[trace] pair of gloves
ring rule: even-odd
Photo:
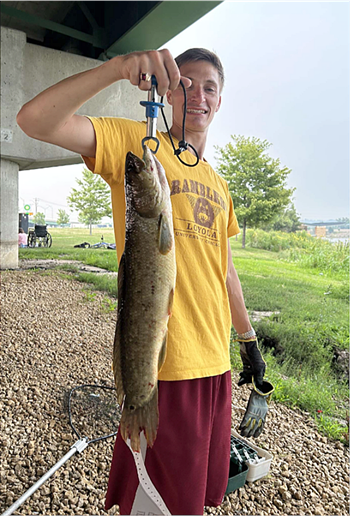
[[[250,396],[245,414],[239,428],[241,435],[247,437],[258,437],[263,430],[266,417],[268,410],[268,406],[274,387],[270,382],[264,380],[264,376],[266,368],[266,364],[260,352],[256,338],[246,340],[238,338],[237,341],[239,342],[241,359],[243,364],[243,370],[240,374],[240,378],[238,382],[238,387],[248,383],[252,383],[253,389]]]

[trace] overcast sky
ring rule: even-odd
[[[281,165],[292,169],[287,185],[295,187],[294,201],[297,211],[303,219],[333,219],[349,215],[349,2],[236,2],[227,0],[213,10],[164,46],[175,56],[192,47],[205,47],[219,54],[225,68],[226,80],[221,107],[210,129],[205,157],[215,167],[215,145],[224,146],[233,134],[258,137],[271,143],[270,156],[281,159]],[[66,199],[75,183],[75,178],[80,176],[83,165],[20,172],[20,209],[24,202],[34,206],[33,198],[39,198],[37,211],[45,211],[47,218],[55,217],[58,208],[68,209]]]

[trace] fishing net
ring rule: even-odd
[[[70,391],[68,399],[68,408],[70,425],[73,431],[79,439],[62,458],[17,500],[0,516],[9,516],[19,507],[64,464],[77,452],[81,453],[90,444],[116,435],[119,425],[121,417],[121,409],[116,400],[116,389],[113,387],[85,384],[74,388]]]
[[[117,402],[115,388],[106,386],[87,384],[73,388],[70,392],[68,402],[69,421],[72,429],[79,439],[86,438],[89,444],[116,435],[119,425],[121,417],[121,409]]]

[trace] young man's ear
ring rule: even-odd
[[[216,113],[219,109],[221,105],[221,97],[220,95],[217,107],[215,110]]]

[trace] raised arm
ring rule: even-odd
[[[135,52],[122,56],[118,56],[93,69],[75,75],[65,79],[45,90],[23,106],[17,116],[17,123],[28,136],[43,141],[57,145],[71,151],[90,157],[95,157],[96,143],[94,130],[91,123],[86,117],[75,114],[78,109],[88,100],[113,83],[122,79],[126,79],[144,91],[150,89],[150,83],[146,81],[140,81],[140,72],[156,75],[158,83],[158,94],[163,95],[169,89],[174,90],[179,86],[180,75],[177,65],[168,50],[164,49],[160,51]],[[184,79],[185,86],[190,84],[190,80]]]

